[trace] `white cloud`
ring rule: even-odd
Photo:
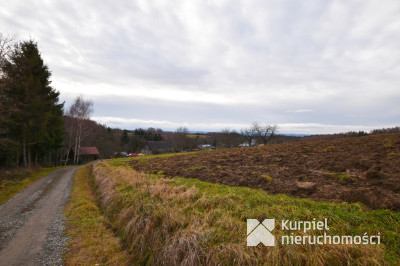
[[[174,131],[178,128],[183,126],[192,131],[220,131],[227,128],[240,132],[240,130],[251,126],[250,123],[202,123],[190,122],[178,123],[165,120],[154,120],[132,119],[126,119],[118,117],[93,117],[93,119],[99,123],[106,124],[112,127],[129,128],[131,129],[136,128],[146,128],[150,127],[157,128],[161,128],[165,130]],[[277,124],[278,128],[278,133],[283,134],[287,133],[302,134],[319,134],[323,133],[326,134],[343,132],[354,131],[369,131],[376,128],[382,128],[385,126],[345,125],[336,125],[312,123],[283,123],[281,124]]]

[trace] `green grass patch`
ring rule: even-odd
[[[340,183],[350,183],[354,182],[354,177],[344,172],[340,173],[331,172],[327,172],[326,174],[325,172],[325,176],[329,178],[333,178],[337,180]]]
[[[203,165],[198,165],[200,166],[193,166],[188,169],[193,170],[197,170],[202,169],[207,167]]]
[[[333,172],[328,172],[324,174],[326,175],[325,176],[329,178],[336,178],[337,174]]]
[[[138,158],[136,157],[128,157],[124,158],[117,158],[109,160],[110,164],[113,166],[129,167],[128,166],[129,162],[133,160],[134,158]]]
[[[363,235],[366,231],[370,236],[380,232],[382,244],[385,246],[386,251],[385,258],[390,262],[400,262],[400,213],[387,210],[382,210],[366,211],[362,204],[348,204],[344,203],[340,204],[324,202],[319,202],[306,199],[300,199],[281,194],[279,195],[270,195],[263,191],[245,187],[235,187],[204,182],[194,179],[175,177],[176,183],[173,185],[178,186],[184,185],[186,188],[195,187],[200,195],[205,196],[209,199],[224,199],[218,206],[221,212],[239,221],[245,222],[247,218],[255,218],[261,220],[268,218],[275,218],[278,222],[279,229],[281,220],[307,220],[312,221],[312,219],[321,220],[328,218],[331,235]],[[240,239],[245,231],[235,235],[228,231],[223,234],[230,234],[232,239]],[[192,208],[197,211],[203,212],[207,209],[199,208],[195,206]]]
[[[74,181],[70,199],[64,211],[67,218],[67,229],[66,233],[69,238],[67,247],[68,251],[65,255],[64,261],[66,265],[130,265],[127,253],[122,250],[120,245],[119,240],[107,226],[107,220],[102,216],[99,208],[96,202],[96,198],[93,193],[94,187],[93,178],[91,175],[91,166],[78,169],[74,177]]]
[[[331,145],[329,146],[328,146],[322,150],[325,152],[328,152],[334,150],[335,148],[335,146]]]
[[[53,171],[64,167],[62,166],[58,167],[44,168],[38,168],[26,169],[22,168],[4,171],[5,172],[0,173],[2,176],[0,182],[0,204],[3,204],[15,195],[27,187],[40,178],[48,174]]]
[[[261,176],[269,182],[273,182],[273,178],[270,176],[266,174],[265,174]]]
[[[121,238],[124,247],[138,264],[178,264],[182,263],[193,264],[270,264],[274,265],[291,264],[328,264],[332,265],[354,264],[358,265],[386,263],[396,265],[400,264],[400,213],[387,210],[368,211],[362,204],[329,203],[295,198],[284,195],[270,195],[264,191],[245,187],[235,187],[204,182],[196,179],[178,177],[166,178],[162,175],[149,175],[141,174],[129,169],[102,164],[95,167],[94,177],[98,186],[104,212]],[[281,220],[304,221],[322,221],[327,217],[330,230],[328,235],[376,235],[379,231],[382,245],[283,245],[279,243],[274,247],[246,247],[246,219],[257,219],[261,221],[268,218],[276,220],[275,238],[291,232],[281,230]],[[312,231],[308,234],[320,235],[322,231]],[[302,233],[296,230],[295,234]]]
[[[350,183],[354,181],[354,177],[353,177],[350,175],[346,173],[342,173],[338,174],[337,180],[341,183]]]

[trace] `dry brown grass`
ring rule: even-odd
[[[383,247],[370,245],[359,246],[355,245],[278,245],[274,247],[246,247],[246,218],[266,219],[268,215],[280,216],[291,215],[302,217],[311,209],[303,210],[301,199],[293,203],[287,196],[268,196],[281,204],[263,205],[265,192],[257,191],[246,188],[234,188],[213,184],[208,184],[197,181],[188,181],[190,185],[180,185],[176,179],[167,179],[162,176],[150,176],[121,167],[113,167],[106,163],[95,166],[94,176],[102,207],[114,228],[121,238],[124,247],[130,254],[132,260],[139,264],[162,265],[217,265],[258,265],[262,264],[281,265],[348,265],[385,264]],[[239,192],[226,193],[225,189]],[[326,203],[315,203],[315,208],[321,205]],[[277,229],[276,238],[280,234]]]
[[[192,265],[211,261],[201,244],[204,233],[195,229],[196,223],[189,225],[190,221],[182,214],[180,208],[172,208],[165,202],[169,201],[181,204],[191,202],[196,194],[196,189],[192,187],[188,189],[184,186],[170,186],[171,180],[161,178],[152,180],[146,175],[122,168],[115,168],[105,165],[96,168],[94,172],[95,178],[102,204],[114,218],[112,219],[122,235],[125,247],[132,252],[132,256],[141,263],[172,265],[178,263]],[[116,191],[117,184],[128,186],[135,192],[132,198],[125,197]],[[126,206],[113,212],[110,207],[118,201]]]

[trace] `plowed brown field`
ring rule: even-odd
[[[390,134],[333,140],[311,141],[304,141],[296,143],[269,145],[262,147],[254,147],[213,150],[168,157],[134,159],[130,164],[134,169],[150,173],[162,171],[167,176],[179,176],[189,178],[196,178],[204,181],[235,186],[246,186],[265,190],[271,193],[283,193],[299,197],[336,202],[361,202],[373,209],[384,208],[400,211],[400,134]]]

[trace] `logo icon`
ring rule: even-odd
[[[247,219],[247,246],[256,246],[261,242],[266,246],[275,246],[275,237],[271,232],[275,227],[275,219],[266,219],[261,223],[256,219]]]

